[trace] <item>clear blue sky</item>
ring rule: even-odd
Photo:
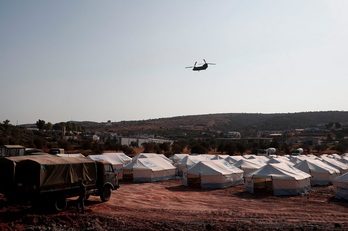
[[[39,119],[54,123],[71,120],[105,122],[109,120],[115,122],[123,120],[137,120],[189,115],[220,113],[281,113],[309,111],[348,110],[348,13],[348,1],[341,0],[268,0],[190,1],[176,0],[118,1],[114,0],[96,1],[85,0],[81,1],[20,1],[0,1],[0,79],[0,122],[9,119],[12,124],[34,123]],[[193,65],[195,61],[203,63],[203,59],[216,64],[205,71],[195,72],[184,67]]]

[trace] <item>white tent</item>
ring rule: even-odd
[[[345,153],[341,155],[341,158],[348,157],[348,153]]]
[[[177,163],[177,174],[180,176],[182,176],[183,172],[182,171],[186,168],[190,167],[195,164],[199,162],[200,161],[202,161],[211,160],[205,156],[201,155],[190,155],[183,158],[183,159],[178,162]]]
[[[121,161],[125,164],[124,165],[130,164],[128,163],[132,162],[132,158],[123,153],[104,153],[102,154],[107,156],[112,160],[118,161],[117,162]]]
[[[321,161],[317,160],[313,160],[307,159],[309,160],[305,160],[298,164],[294,166],[296,168],[311,175],[311,185],[327,185],[331,183],[333,179],[337,177],[340,173],[339,170],[331,168],[329,165],[325,166]]]
[[[182,159],[186,156],[190,155],[188,154],[175,154],[168,159],[172,160],[174,164],[181,160]]]
[[[289,160],[277,157],[278,158],[272,158],[268,161],[266,162],[267,164],[272,163],[284,163],[290,165],[290,166],[294,166],[295,164],[290,161]]]
[[[257,160],[249,159],[242,159],[233,164],[232,165],[243,170],[245,174],[245,175],[249,173],[259,169],[266,164],[264,163],[262,163]]]
[[[74,154],[56,154],[57,156],[64,157],[86,157],[82,154],[80,153],[76,153]]]
[[[333,186],[335,194],[335,198],[339,199],[343,199],[348,200],[348,173],[346,173],[336,178],[331,182],[333,182]]]
[[[153,182],[167,180],[175,178],[175,167],[167,161],[161,158],[139,158],[134,160],[129,164],[123,167],[123,176],[124,180],[130,180],[134,182]]]
[[[326,156],[321,156],[321,158],[317,158],[321,161],[335,168],[340,170],[341,174],[341,175],[347,173],[348,171],[348,165],[345,164],[333,158],[325,157]]]
[[[306,173],[288,165],[284,163],[280,163],[276,164],[268,164],[253,172],[246,175],[246,192],[254,193],[260,190],[265,190],[269,192],[273,192],[273,196],[288,195],[302,195],[307,194],[310,189],[310,175]]]
[[[328,156],[335,159],[337,160],[340,160],[341,158],[341,156],[335,153],[336,154],[332,154]]]
[[[230,156],[228,155],[218,155],[214,156],[211,160],[216,160],[225,159]]]
[[[246,159],[245,158],[239,155],[235,155],[237,156],[230,156],[224,159],[227,161],[231,164],[235,163],[240,160],[242,159]]]
[[[237,168],[232,166],[227,162],[223,160],[209,160],[207,161],[201,161],[190,167],[184,170],[183,181],[183,185],[189,187],[197,187],[203,189],[210,189],[225,188],[237,185],[244,184],[243,175],[243,171]]]
[[[252,156],[247,159],[257,159],[265,163],[270,160],[268,156]]]
[[[173,164],[173,161],[168,158],[162,154],[150,153],[141,153],[132,158],[132,160],[135,160],[139,158],[161,158],[172,164]]]

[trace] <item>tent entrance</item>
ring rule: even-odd
[[[253,179],[254,183],[254,193],[266,195],[274,195],[273,188],[273,183],[272,179],[265,178],[257,179],[259,178],[254,179],[256,178]]]
[[[188,187],[197,188],[201,188],[201,177],[196,175],[188,174],[187,175],[187,183]]]

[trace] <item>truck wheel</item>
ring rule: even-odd
[[[59,196],[53,199],[53,211],[56,212],[62,212],[66,210],[67,206],[67,200],[65,196]]]
[[[111,187],[107,185],[105,185],[102,189],[100,196],[102,202],[106,202],[109,201],[109,200],[111,196]]]

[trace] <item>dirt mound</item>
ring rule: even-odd
[[[348,230],[348,202],[334,199],[332,186],[324,187],[313,187],[318,192],[310,192],[308,196],[280,197],[275,197],[271,195],[256,195],[245,192],[245,186],[238,186],[225,189],[213,190],[203,190],[184,187],[180,179],[160,182],[139,184],[127,183],[121,183],[121,188],[113,192],[110,201],[102,204],[98,197],[91,197],[86,203],[86,214],[76,214],[76,197],[69,200],[68,209],[64,212],[57,214],[47,214],[38,211],[27,205],[11,205],[0,193],[0,230]]]

